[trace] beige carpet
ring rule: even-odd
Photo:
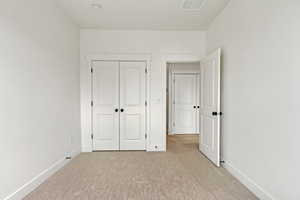
[[[169,136],[168,143],[168,150],[166,153],[126,152],[110,152],[82,153],[33,192],[24,199],[28,200],[134,200],[251,200],[257,198],[235,179],[222,168],[215,168],[197,149],[197,136],[181,135]]]

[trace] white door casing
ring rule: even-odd
[[[197,115],[198,111],[197,107],[198,105],[197,98],[198,94],[197,89],[197,74],[174,74],[174,79],[173,83],[174,87],[173,98],[173,106],[174,110],[172,127],[173,129],[172,133],[179,134],[194,134],[198,133],[197,128]]]
[[[220,104],[220,64],[221,50],[219,49],[214,52],[203,59],[200,63],[201,72],[200,85],[200,90],[201,94],[200,99],[200,133],[201,137],[199,144],[200,151],[217,166],[220,167],[220,115],[221,111]]]
[[[114,110],[119,108],[119,62],[93,61],[92,88],[92,100],[93,104],[92,115],[93,149],[96,150],[119,150],[119,113]]]
[[[146,73],[145,75],[146,63],[144,62],[120,62],[120,122],[120,150],[146,150],[146,138],[145,140],[146,132],[146,111],[145,107],[146,97],[146,92],[145,88],[146,82]]]
[[[197,106],[196,121],[196,127],[197,125],[196,131],[199,135],[200,133],[200,95],[201,93],[200,88],[201,90],[200,83],[201,85],[200,80],[200,76],[201,76],[199,72],[197,75]],[[200,70],[200,65],[199,68]]]

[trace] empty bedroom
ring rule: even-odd
[[[187,200],[300,200],[299,181],[300,177],[299,144],[300,137],[299,130],[300,95],[298,91],[300,68],[300,1],[291,0],[115,0],[0,0],[0,200],[7,200]]]

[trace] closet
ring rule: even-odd
[[[130,61],[94,61],[92,64],[92,119],[93,149],[94,151],[117,150],[145,150],[146,146],[146,70],[146,62],[142,62],[138,61],[134,62]]]

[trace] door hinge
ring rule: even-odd
[[[148,104],[147,101],[145,101],[145,105],[147,108]]]
[[[93,68],[91,68],[91,73],[93,73]]]
[[[91,139],[93,140],[94,139],[94,135],[92,133],[91,135]]]
[[[94,104],[93,101],[91,101],[91,105],[93,108]]]
[[[145,139],[147,139],[147,133],[145,133]]]
[[[148,73],[148,71],[146,67],[145,69],[145,73]]]
[[[175,122],[173,122],[173,126],[175,127]]]

